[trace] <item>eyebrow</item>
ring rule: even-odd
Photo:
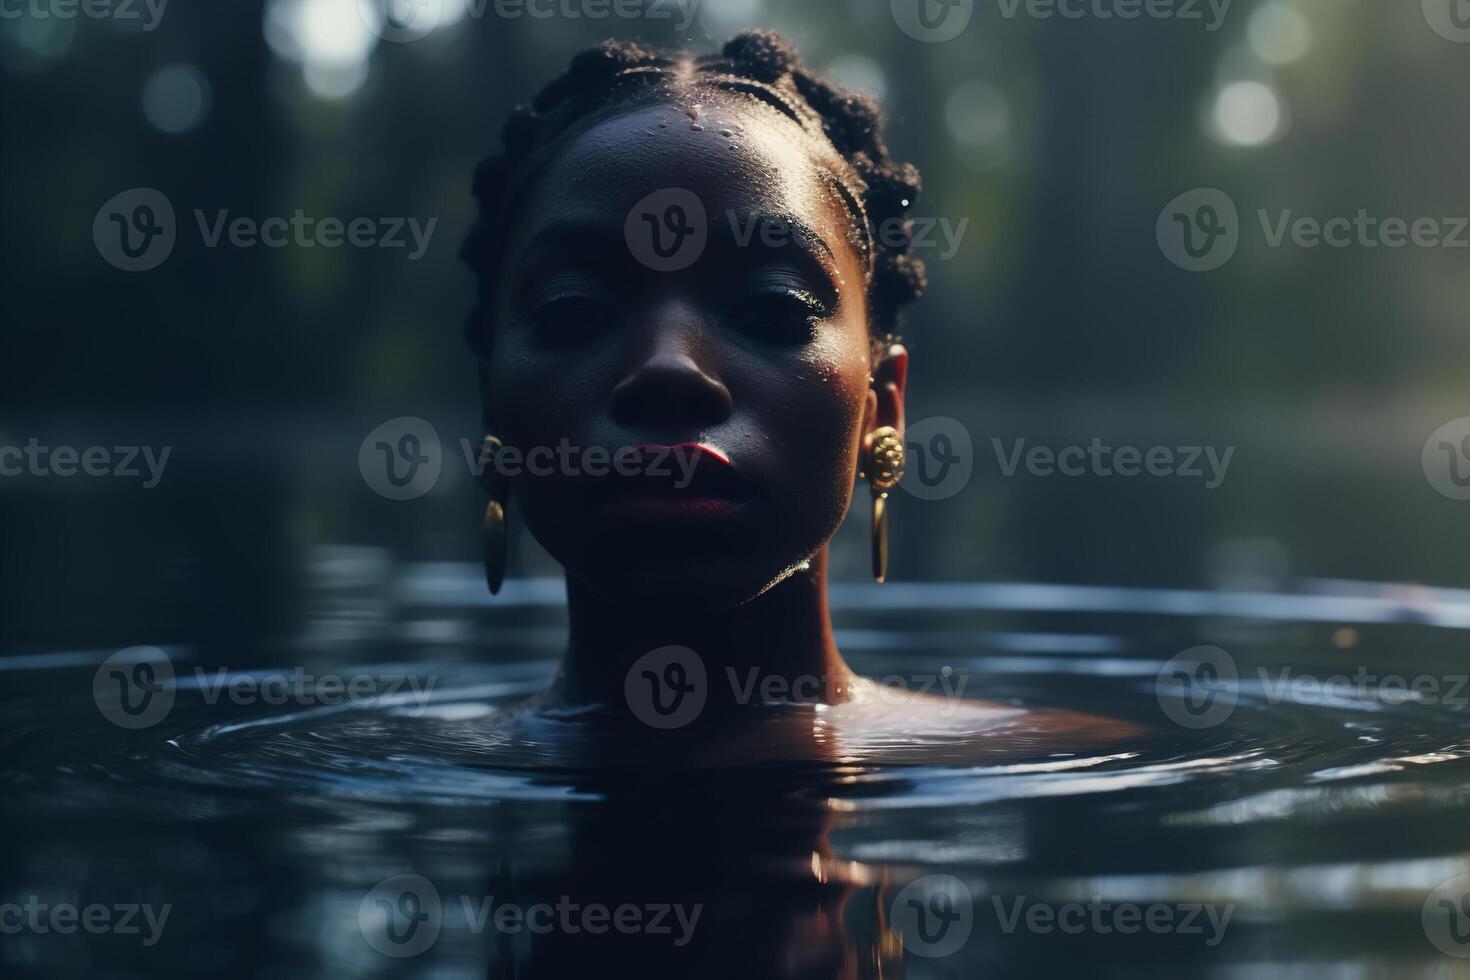
[[[550,265],[582,264],[599,268],[614,264],[633,261],[621,234],[596,221],[573,218],[559,221],[540,229],[526,244],[512,267],[515,281],[523,282],[532,278]]]
[[[827,242],[810,226],[793,217],[764,214],[735,215],[727,211],[725,217],[740,226],[731,230],[733,235],[744,237],[749,236],[745,244],[753,244],[757,239],[759,228],[784,228],[789,239],[811,245],[823,253],[827,261],[835,267],[837,263],[835,252]]]
[[[828,280],[839,289],[846,286],[834,249],[812,226],[792,216],[767,213],[738,213],[728,209],[705,216],[710,225],[709,248],[730,251],[759,250],[773,254],[789,254],[810,267],[808,271]],[[515,267],[517,279],[531,278],[549,264],[585,264],[592,268],[605,269],[610,265],[634,269],[636,260],[629,250],[621,227],[613,228],[607,222],[588,217],[566,217],[538,230],[527,243]]]
[[[834,250],[828,242],[811,226],[791,216],[759,213],[736,214],[726,210],[721,219],[730,225],[727,243],[736,247],[758,248],[777,253],[784,253],[791,245],[796,256],[807,261],[813,271],[828,279],[839,288],[846,285]],[[779,241],[769,241],[763,236],[762,229],[780,229]]]

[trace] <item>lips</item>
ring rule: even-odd
[[[600,505],[609,516],[642,521],[706,521],[730,516],[742,508],[751,495],[751,488],[726,455],[716,448],[692,442],[671,445],[645,444],[617,454],[622,461],[621,473],[616,466],[612,474],[596,481]]]

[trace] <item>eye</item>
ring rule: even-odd
[[[611,298],[604,292],[586,281],[560,281],[547,282],[530,294],[524,307],[523,316],[537,342],[549,346],[573,346],[587,342],[607,332],[617,323],[618,315]]]
[[[799,275],[788,273],[766,273],[748,285],[735,304],[731,317],[734,328],[748,335],[767,342],[794,346],[809,343],[814,339],[819,322],[834,315],[831,306],[807,286]]]

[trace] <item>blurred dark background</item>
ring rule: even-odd
[[[1425,4],[1360,0],[1235,0],[1220,19],[1202,2],[1198,20],[1037,17],[1000,0],[975,0],[972,20],[955,39],[927,44],[901,29],[888,0],[703,0],[686,31],[670,18],[481,16],[443,0],[433,32],[409,41],[373,19],[372,0],[170,1],[158,19],[38,16],[17,5],[0,18],[0,239],[4,271],[0,446],[171,447],[157,486],[121,476],[0,475],[0,653],[177,642],[243,649],[299,629],[323,578],[370,596],[404,562],[474,562],[482,497],[459,458],[458,439],[477,439],[474,366],[459,331],[474,290],[455,253],[470,218],[468,187],[473,164],[497,148],[500,123],[583,47],[609,35],[708,51],[744,26],[771,26],[797,41],[807,63],[883,98],[895,153],[920,167],[927,188],[914,213],[933,221],[929,297],[910,312],[911,420],[954,418],[971,442],[972,477],[933,500],[901,493],[894,504],[894,580],[1026,581],[1273,590],[1320,578],[1469,585],[1470,504],[1437,492],[1420,459],[1432,432],[1469,412],[1470,333],[1465,324],[1470,248],[1271,246],[1256,213],[1441,220],[1470,214],[1465,185],[1470,52]],[[205,247],[193,211],[207,216],[437,219],[426,253],[412,261],[409,248]],[[995,447],[1034,446],[1235,447],[1225,480],[1004,475]],[[377,425],[407,415],[430,421],[443,443],[443,475],[427,496],[396,502],[373,491],[358,464],[359,446]],[[1239,207],[1239,250],[1213,272],[1179,269],[1155,233],[1166,204],[1194,188],[1219,188]],[[161,191],[176,213],[177,244],[156,269],[129,273],[109,262],[92,230],[106,201],[137,187]],[[866,517],[853,514],[835,546],[837,579],[864,580]],[[554,577],[556,568],[523,533],[514,543],[511,576]]]

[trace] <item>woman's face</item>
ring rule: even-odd
[[[532,181],[507,245],[488,372],[487,413],[493,432],[522,453],[528,469],[513,480],[513,502],[537,538],[570,573],[610,598],[673,598],[692,608],[730,608],[757,595],[819,550],[834,533],[849,504],[863,431],[876,423],[870,387],[871,350],[863,269],[850,218],[816,157],[824,151],[795,124],[770,107],[737,96],[690,108],[660,105],[628,110],[568,136]],[[536,476],[529,475],[530,451],[541,446]]]

